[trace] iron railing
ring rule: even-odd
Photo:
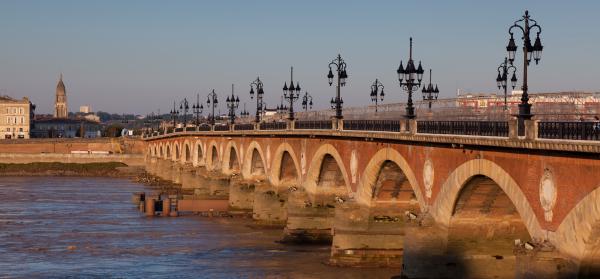
[[[254,130],[254,124],[251,124],[247,123],[245,124],[235,124],[234,126],[234,130],[238,131],[253,130]]]
[[[555,139],[584,140],[600,140],[600,122],[538,122],[538,138]]]
[[[181,127],[177,128],[176,129],[175,127],[174,132],[182,132],[183,130],[183,128]]]
[[[320,121],[318,120],[314,120],[316,121],[296,121],[294,125],[295,130],[296,129],[324,129],[324,130],[328,129],[332,129],[332,121],[328,120]]]
[[[231,130],[229,128],[229,124],[218,124],[220,125],[215,125],[214,127],[214,131],[227,131]]]
[[[417,126],[417,133],[440,134],[472,135],[481,136],[508,137],[508,122],[500,121],[418,121]]]
[[[202,124],[204,125],[200,125],[198,128],[198,131],[211,131],[211,126],[206,124]]]
[[[287,123],[285,122],[266,122],[264,123],[260,123],[259,127],[261,131],[262,130],[283,130],[287,129]]]
[[[186,126],[185,131],[187,131],[191,132],[196,131],[196,127],[187,127]]]
[[[343,130],[353,130],[374,131],[400,132],[400,120],[344,120],[343,125]]]

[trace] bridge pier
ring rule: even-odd
[[[183,170],[182,174],[181,175],[181,181],[182,189],[196,189],[201,188],[201,181],[197,175],[196,176],[197,169],[196,167],[188,166],[186,166]]]
[[[335,213],[335,202],[325,203],[317,203],[310,198],[309,194],[302,190],[291,192],[288,198],[287,215],[287,220],[284,232],[283,242],[294,243],[325,244],[330,244],[332,240],[332,230]]]
[[[405,234],[405,224],[410,217],[406,217],[401,215],[389,215],[390,212],[398,214],[397,208],[378,208],[361,205],[355,202],[346,203],[336,208],[330,263],[334,265],[345,266],[361,266],[375,267],[379,266],[392,267],[401,267],[404,252]]]
[[[259,223],[267,225],[284,226],[288,217],[287,210],[288,196],[287,189],[283,189],[279,190],[266,181],[263,181],[255,184],[253,199],[253,219]]]
[[[173,177],[173,164],[170,160],[164,159],[158,159],[157,162],[156,171],[155,175],[164,180],[172,181]]]
[[[230,182],[229,193],[229,203],[230,211],[235,213],[238,212],[247,212],[251,213],[253,211],[254,201],[255,182],[243,180],[240,176],[236,176],[231,178]]]
[[[171,162],[172,173],[171,171],[172,178],[170,180],[175,184],[181,184],[182,182],[182,176],[184,172],[184,166],[179,163],[180,162],[174,161],[175,162]]]

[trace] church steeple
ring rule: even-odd
[[[63,80],[63,76],[61,72],[60,76],[56,89],[56,97],[55,102],[54,117],[57,118],[67,118],[68,116],[67,101],[66,93],[66,89]]]

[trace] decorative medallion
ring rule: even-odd
[[[305,153],[303,150],[301,153],[301,167],[302,175],[306,174],[306,160]]]
[[[356,149],[354,149],[351,154],[350,165],[351,174],[352,178],[352,183],[356,183],[357,180],[357,176],[358,162]]]
[[[434,179],[434,169],[432,161],[429,158],[425,161],[423,171],[423,179],[426,192],[426,196],[427,198],[431,198],[432,194],[432,190]]]
[[[556,187],[554,181],[552,173],[549,169],[545,169],[540,182],[540,187],[539,191],[540,197],[540,202],[544,211],[544,217],[547,222],[551,222],[553,218],[553,209],[556,203],[557,195]]]

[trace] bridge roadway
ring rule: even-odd
[[[546,278],[584,277],[599,273],[600,266],[600,143],[591,141],[537,139],[532,120],[523,138],[516,136],[516,124],[511,122],[508,137],[419,134],[416,129],[391,132],[328,130],[276,130],[182,131],[146,136],[146,167],[149,172],[174,181],[208,196],[227,196],[230,209],[252,212],[257,222],[285,225],[285,240],[305,242],[332,242],[330,264],[354,266],[400,266],[407,277]]]

